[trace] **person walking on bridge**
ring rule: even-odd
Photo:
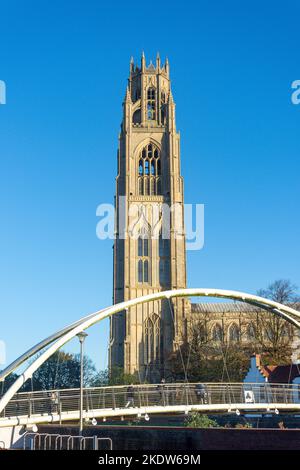
[[[134,407],[134,387],[132,382],[128,387],[127,390],[127,403],[125,407],[127,408],[132,407]]]

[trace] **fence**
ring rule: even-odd
[[[112,450],[113,446],[112,439],[108,438],[99,438],[96,436],[89,437],[69,435],[38,433],[26,433],[24,436],[23,449],[36,450]]]

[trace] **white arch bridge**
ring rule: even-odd
[[[195,296],[225,298],[244,302],[260,308],[286,320],[300,330],[300,312],[283,304],[254,295],[236,291],[217,289],[194,288],[165,291],[151,294],[114,305],[89,315],[53,334],[28,350],[0,373],[0,382],[31,358],[35,357],[0,399],[0,427],[24,424],[71,420],[79,419],[78,404],[78,390],[61,390],[45,392],[18,393],[19,389],[48,358],[79,333],[108,317],[141,303],[178,297],[191,297]],[[247,411],[271,410],[300,411],[298,386],[278,385],[274,386],[254,384],[250,385],[240,384],[205,384],[206,397],[202,397],[195,384],[166,384],[163,391],[159,385],[142,385],[135,387],[133,403],[124,387],[85,389],[85,403],[92,402],[85,410],[85,418],[144,415],[151,413],[167,413],[196,411],[215,412],[236,410]],[[251,391],[251,400],[246,399],[245,391]],[[55,395],[55,403],[49,402],[49,396]],[[56,406],[56,409],[49,408],[49,403]]]

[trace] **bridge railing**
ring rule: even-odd
[[[228,404],[228,405],[252,403],[257,404],[287,404],[300,403],[300,385],[273,384],[265,383],[261,384],[239,383],[180,383],[166,384],[158,384],[106,387],[96,387],[84,389],[84,410],[115,409],[151,407],[155,406],[202,405]],[[24,416],[60,414],[67,412],[79,410],[79,389],[65,389],[63,390],[55,390],[31,392],[24,392],[16,394],[1,413],[0,418],[16,416]]]

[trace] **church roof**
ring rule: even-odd
[[[192,313],[244,313],[256,311],[260,311],[260,308],[254,306],[243,302],[208,302],[204,303],[191,303],[191,309]],[[295,309],[300,311],[300,302],[296,303],[292,303],[288,305]]]
[[[236,313],[242,312],[250,312],[258,309],[251,305],[245,303],[239,302],[214,302],[216,303],[210,302],[205,303],[191,303],[191,309],[193,313],[217,313],[238,312]]]

